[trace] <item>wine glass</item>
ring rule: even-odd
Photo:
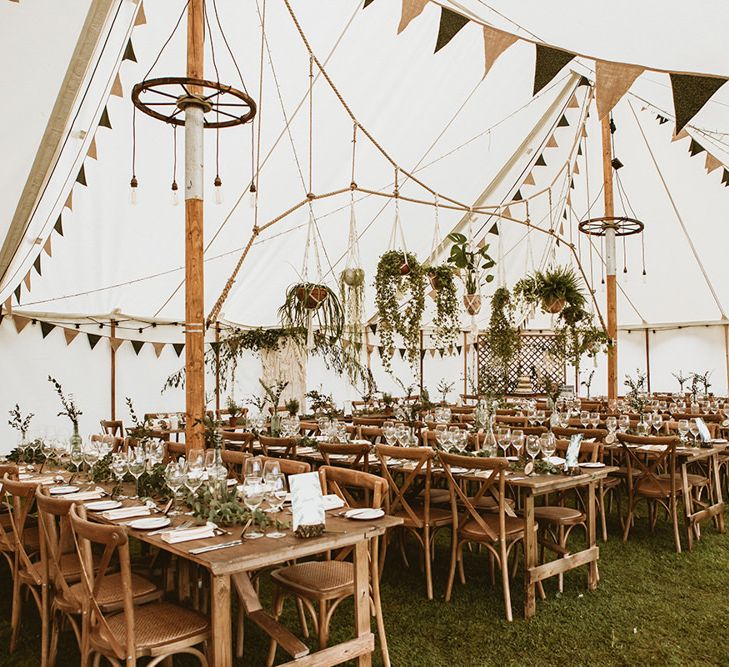
[[[511,445],[514,449],[517,457],[521,458],[521,452],[524,446],[525,440],[525,436],[522,430],[514,430],[511,435]]]
[[[269,507],[266,511],[270,513],[276,513],[281,511],[287,495],[287,489],[286,478],[282,473],[277,475],[272,475],[265,481],[265,499],[268,503]],[[285,537],[286,533],[280,530],[274,525],[272,530],[266,531],[266,536],[275,539]]]
[[[556,439],[553,434],[549,433],[544,433],[540,439],[540,448],[544,459],[549,460],[554,454],[556,450]]]
[[[468,432],[464,429],[458,429],[458,432],[454,436],[453,440],[453,444],[458,452],[463,455],[468,446]]]
[[[261,457],[250,457],[245,460],[244,473],[244,479],[261,479],[263,472],[263,467],[264,463]]]
[[[618,420],[618,424],[620,432],[626,433],[630,427],[630,420],[629,415],[625,414],[621,414]]]
[[[139,479],[146,469],[146,462],[143,456],[142,456],[137,452],[132,454],[132,456],[128,462],[128,467],[129,473],[135,478],[135,495],[130,498],[133,499],[139,499]]]
[[[280,461],[276,459],[269,459],[264,462],[262,475],[264,480],[265,481],[271,477],[282,474],[280,463]]]
[[[652,415],[651,419],[651,423],[652,427],[656,430],[656,435],[659,435],[663,424],[663,417],[661,413],[657,412]]]
[[[693,436],[694,444],[696,444],[698,439],[699,432],[699,428],[697,423],[695,419],[689,419],[689,430]]]
[[[677,429],[680,437],[682,441],[685,441],[689,430],[689,421],[686,419],[680,419],[677,424]]]
[[[395,423],[391,421],[384,421],[383,424],[383,435],[388,445],[393,446],[397,439]]]
[[[598,428],[600,421],[600,414],[595,412],[596,413],[590,413],[589,417],[589,421],[591,428],[596,429]]]
[[[543,424],[546,420],[546,411],[544,410],[536,410],[535,415],[535,420],[539,425]]]
[[[580,414],[580,420],[582,424],[583,428],[587,429],[586,428],[589,423],[590,419],[590,413],[587,411],[581,411]]]
[[[401,423],[396,426],[396,436],[399,446],[406,446],[408,437],[408,429],[406,425]]]
[[[111,470],[117,481],[117,485],[121,491],[117,496],[118,501],[128,498],[121,492],[123,480],[128,470],[128,459],[121,453],[117,453],[113,455],[111,463]]]
[[[167,513],[171,515],[178,515],[182,512],[178,508],[178,504],[179,490],[184,484],[186,480],[185,474],[176,462],[172,461],[165,467],[165,481],[173,496],[173,508]]]
[[[562,428],[568,428],[569,426],[569,420],[570,412],[567,411],[559,413],[558,418],[559,416],[559,426]]]
[[[526,436],[526,442],[525,446],[526,452],[531,458],[533,463],[540,451],[541,444],[540,443],[540,436],[532,435]]]
[[[263,501],[265,493],[265,486],[261,477],[246,477],[242,485],[241,484],[244,504],[252,514],[258,509]],[[253,519],[250,529],[245,534],[246,539],[257,539],[264,536]]]
[[[606,426],[608,430],[611,435],[617,431],[618,427],[618,419],[614,416],[608,416],[606,419]]]
[[[507,457],[507,451],[511,443],[511,431],[508,427],[499,429],[497,437],[499,446],[500,446],[503,452],[503,457]]]

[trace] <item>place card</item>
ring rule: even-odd
[[[707,443],[711,441],[711,436],[707,426],[703,418],[697,417],[695,421],[699,431],[699,435],[702,442]]]
[[[325,525],[325,506],[318,472],[311,472],[288,476],[292,500],[293,529],[295,533],[300,526]]]
[[[583,434],[579,433],[571,436],[570,443],[568,446],[565,458],[565,465],[567,469],[577,468],[579,464],[578,462],[581,445],[583,438]]]

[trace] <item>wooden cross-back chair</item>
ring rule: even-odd
[[[527,417],[512,415],[502,415],[497,413],[494,418],[494,426],[506,426],[514,428],[521,428],[529,426]]]
[[[176,460],[182,456],[186,456],[186,447],[185,443],[170,442],[166,442],[166,454],[168,460]]]
[[[318,432],[318,424],[314,421],[305,421],[301,420],[300,423],[300,431],[303,436],[312,437]]]
[[[123,438],[125,437],[123,422],[122,420],[100,420],[101,429],[103,434]]]
[[[380,444],[384,439],[384,432],[381,427],[365,426],[359,426],[358,439],[367,440],[373,445]]]
[[[259,438],[259,442],[265,456],[271,457],[292,458],[296,458],[296,451],[299,439],[295,438],[273,437],[261,435]]]
[[[319,451],[326,466],[342,466],[367,472],[369,471],[369,463],[370,445],[362,443],[325,443],[319,443]]]
[[[158,665],[174,654],[190,654],[196,657],[202,665],[208,665],[205,656],[196,646],[207,643],[210,637],[209,619],[199,613],[182,606],[159,600],[135,608],[133,593],[128,536],[126,527],[88,522],[82,515],[83,509],[74,504],[69,513],[77,550],[82,566],[81,578],[85,598],[84,603],[89,610],[89,629],[88,638],[89,656],[94,656],[97,666],[102,655],[114,665],[135,667],[139,658],[150,657],[149,666]],[[104,589],[113,565],[117,560],[123,593],[121,612],[109,613],[102,604]],[[92,556],[92,545],[97,546],[101,553],[94,572]]]
[[[111,452],[126,451],[126,445],[128,438],[107,434],[91,434],[91,442],[100,442],[111,445]]]
[[[9,651],[12,653],[16,648],[22,616],[22,594],[24,590],[29,591],[43,620],[43,609],[41,595],[42,578],[39,565],[40,543],[37,525],[32,525],[31,514],[35,507],[35,490],[38,483],[15,480],[5,474],[2,480],[3,492],[8,510],[13,550],[11,614],[11,634]]]
[[[657,504],[663,507],[671,518],[676,552],[681,552],[681,542],[678,521],[678,504],[683,495],[682,484],[677,464],[676,448],[681,440],[675,436],[634,436],[618,432],[617,437],[622,446],[627,473],[626,481],[628,489],[628,511],[624,526],[623,542],[627,541],[637,505],[640,500],[646,500],[648,504],[651,529],[655,526]],[[649,446],[655,448],[649,451],[639,448]]]
[[[405,563],[404,534],[410,534],[415,537],[422,552],[425,564],[426,591],[428,599],[433,599],[433,589],[431,565],[433,556],[433,541],[438,531],[452,526],[453,520],[449,510],[439,507],[432,507],[431,491],[432,481],[432,467],[436,451],[429,447],[399,447],[380,444],[376,446],[376,452],[381,465],[381,474],[388,483],[390,514],[404,519],[400,531],[401,554]],[[392,469],[387,466],[390,458],[408,461],[408,467]],[[384,561],[389,535],[385,539],[382,557]]]
[[[273,602],[274,614],[277,619],[281,616],[286,595],[294,596],[303,603],[310,615],[317,631],[320,650],[327,646],[332,615],[340,603],[354,594],[354,564],[347,560],[352,550],[348,548],[339,551],[333,560],[313,561],[299,563],[276,570],[271,574],[276,586]],[[318,470],[323,493],[338,495],[349,507],[369,507],[377,509],[387,502],[387,483],[381,478],[366,472],[324,465]],[[390,663],[380,601],[378,561],[378,538],[373,538],[370,545],[370,585],[371,605],[376,621],[384,665],[389,667]],[[270,645],[267,666],[273,665],[277,643],[273,638]],[[308,637],[308,628],[303,616],[303,633]],[[362,504],[357,498],[368,497],[368,503]]]
[[[255,439],[255,435],[251,432],[243,432],[223,430],[222,435],[223,448],[227,450],[235,450],[252,453]]]
[[[452,543],[449,577],[445,599],[450,602],[457,564],[461,583],[465,585],[465,575],[463,565],[463,546],[469,543],[477,543],[484,546],[496,562],[502,573],[502,584],[505,614],[508,621],[513,621],[509,579],[508,559],[514,546],[524,540],[525,520],[507,511],[504,471],[508,468],[509,462],[503,458],[472,457],[440,452],[439,457],[448,481],[451,503],[452,518],[456,535]],[[474,469],[478,471],[477,492],[470,496],[453,474],[452,468]],[[478,508],[479,500],[493,493],[498,500],[497,510],[484,512]]]
[[[393,421],[395,417],[389,417],[385,416],[379,417],[358,417],[356,416],[352,418],[352,424],[355,425],[368,426],[372,426],[381,428],[385,421]]]
[[[592,439],[600,443],[604,442],[604,438],[608,435],[608,430],[599,428],[597,429],[587,428],[580,427],[568,427],[564,428],[556,426],[552,427],[552,431],[556,437],[561,438],[568,439],[577,434],[582,434],[585,440]]]
[[[245,465],[246,460],[251,456],[249,453],[241,451],[235,451],[224,449],[221,452],[222,461],[228,470],[229,476],[233,476],[238,482],[242,482],[244,477]]]
[[[12,575],[14,560],[14,537],[12,531],[11,516],[4,502],[0,507],[0,552],[5,558],[8,564],[9,569]],[[6,474],[12,479],[17,479],[19,471],[18,466],[12,462],[5,464],[0,464],[0,480]],[[0,482],[0,493],[2,490],[2,483]]]
[[[65,620],[69,623],[77,640],[82,658],[80,663],[85,665],[87,661],[87,624],[88,616],[84,614],[84,597],[80,561],[75,547],[69,515],[73,501],[51,496],[41,485],[35,491],[41,541],[41,571],[43,582],[44,619],[47,618],[50,629],[50,638],[45,630],[47,623],[43,622],[42,645],[42,656],[48,655],[47,665],[55,665],[57,655],[59,634]],[[123,603],[123,588],[120,576],[113,563],[114,573],[107,576],[99,597],[100,604],[105,611],[111,612],[121,610]],[[131,583],[134,602],[140,604],[159,599],[162,593],[151,581],[132,573]]]

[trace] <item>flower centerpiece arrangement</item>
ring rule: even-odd
[[[634,412],[638,414],[642,421],[647,404],[646,387],[646,374],[638,369],[636,369],[636,376],[634,379],[629,374],[625,376],[624,384],[629,390],[625,397],[628,404]]]
[[[84,413],[76,406],[74,396],[70,393],[68,397],[64,394],[62,386],[56,379],[49,375],[48,380],[53,386],[60,399],[63,409],[57,413],[57,416],[65,416],[71,421],[73,429],[73,434],[70,440],[72,449],[81,447],[82,441],[79,432],[79,417]]]
[[[236,402],[232,395],[227,397],[226,402],[226,408],[228,416],[228,422],[230,426],[236,426],[239,418],[243,416],[243,407]]]
[[[132,440],[132,445],[135,446],[143,445],[151,440],[154,436],[154,431],[152,422],[146,415],[143,420],[139,418],[134,409],[132,401],[130,397],[126,397],[125,400],[130,416],[132,426],[127,429],[127,433]]]
[[[259,382],[263,388],[271,405],[271,424],[270,429],[272,437],[278,437],[281,431],[280,422],[280,416],[278,412],[281,396],[286,387],[288,386],[289,382],[284,380],[279,380],[270,386],[265,383],[259,378]]]
[[[31,421],[34,416],[34,413],[29,413],[24,417],[20,411],[19,404],[17,404],[9,412],[11,419],[7,422],[13,429],[18,431],[21,441],[21,443],[26,441]]]
[[[684,376],[682,371],[680,370],[677,372],[671,374],[676,379],[679,384],[680,388],[680,393],[684,395],[684,385],[691,379],[690,376]]]
[[[488,255],[489,243],[479,248],[472,245],[465,235],[453,232],[447,237],[453,244],[447,261],[460,270],[465,292],[463,299],[464,305],[468,313],[473,316],[477,315],[481,308],[481,300],[480,289],[483,284],[487,284],[493,281],[494,275],[486,272],[495,266],[495,261]]]

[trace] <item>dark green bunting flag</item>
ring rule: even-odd
[[[437,52],[452,40],[456,34],[469,22],[467,18],[444,7],[441,10],[441,15],[438,35],[435,50]]]
[[[687,125],[713,95],[727,80],[723,78],[671,73],[670,77],[672,86],[676,124],[675,130],[676,134]]]
[[[41,321],[40,324],[41,329],[42,333],[42,338],[46,338],[49,333],[56,327],[52,324],[48,322]]]
[[[87,336],[91,349],[93,350],[98,343],[101,338],[101,336],[93,334],[88,333]]]
[[[574,54],[542,45],[543,44],[536,44],[536,57],[533,93],[535,95],[551,82],[554,77],[574,58]]]

